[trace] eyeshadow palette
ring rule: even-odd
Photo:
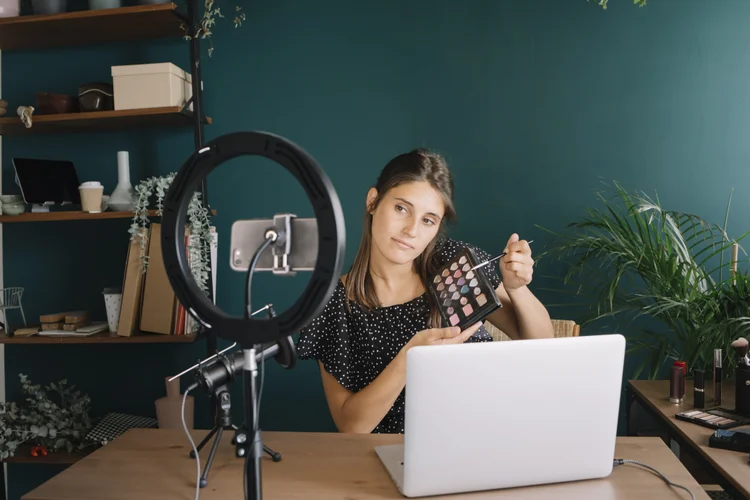
[[[502,306],[491,284],[481,268],[471,270],[479,262],[471,248],[465,248],[457,254],[436,271],[430,282],[430,291],[439,305],[444,326],[459,326],[462,330],[483,319],[497,308]]]
[[[750,418],[744,416],[723,408],[715,408],[706,410],[693,410],[676,413],[675,418],[681,420],[697,424],[706,427],[717,429],[725,429],[750,424]]]

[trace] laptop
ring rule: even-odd
[[[499,489],[600,478],[608,476],[612,472],[620,402],[626,339],[618,334],[590,336],[415,347],[407,352],[407,366],[404,444],[377,446],[375,451],[403,496],[414,497]]]

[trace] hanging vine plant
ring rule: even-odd
[[[216,24],[217,20],[225,17],[221,11],[220,7],[215,5],[215,0],[204,0],[204,11],[203,15],[193,30],[193,35],[187,33],[184,38],[189,41],[193,37],[203,39],[208,39],[209,46],[207,51],[210,58],[214,50],[211,38],[213,32],[212,30]],[[236,5],[233,13],[232,23],[235,28],[239,28],[246,19],[246,15],[243,11],[241,6]],[[187,27],[183,25],[183,30],[187,32]]]
[[[195,192],[189,203],[187,213],[189,222],[188,227],[189,237],[187,245],[188,257],[192,273],[196,283],[203,292],[208,294],[208,280],[210,269],[210,251],[212,240],[208,208],[204,206],[200,192]],[[148,264],[147,246],[148,240],[148,233],[147,229],[150,223],[149,213],[149,203],[155,195],[155,205],[156,215],[160,217],[163,212],[163,204],[164,198],[176,174],[171,173],[165,176],[152,176],[141,181],[135,188],[134,215],[129,231],[132,240],[136,238],[140,240],[142,272],[146,272]]]

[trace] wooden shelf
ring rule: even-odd
[[[17,223],[40,222],[62,221],[85,220],[132,219],[135,212],[121,211],[109,211],[98,213],[91,213],[80,211],[71,211],[56,211],[36,213],[32,212],[25,212],[19,215],[0,215],[0,223]],[[157,217],[157,210],[148,210],[148,217]],[[216,210],[211,210],[211,215],[216,215]]]
[[[22,444],[16,449],[15,456],[6,459],[1,462],[7,463],[30,464],[52,464],[67,465],[75,463],[94,451],[93,449],[73,451],[71,454],[66,451],[49,452],[48,455],[35,457],[30,454],[31,449],[31,445]]]
[[[91,213],[80,211],[52,211],[47,213],[43,212],[40,213],[28,212],[18,215],[0,215],[0,223],[16,223],[33,222],[56,221],[87,220],[118,219],[128,219],[133,218],[134,212],[121,211],[117,212],[109,211],[98,213]],[[157,210],[149,210],[149,217],[156,216]]]
[[[183,112],[179,106],[137,109],[114,111],[82,112],[62,114],[32,115],[32,127],[26,128],[18,116],[0,118],[0,135],[7,136],[14,136],[47,133],[116,131],[139,128],[165,126],[190,126],[193,122],[192,114],[188,112]],[[212,124],[211,117],[206,117],[203,123]]]
[[[48,15],[37,15],[10,17],[0,19],[0,50],[39,49],[83,45],[94,46],[103,43],[173,37],[181,37],[185,35],[186,18],[177,9],[174,3],[167,3],[132,6],[116,8],[79,11]]]
[[[53,337],[36,335],[32,336],[8,337],[4,332],[0,332],[0,344],[113,344],[138,344],[161,343],[191,343],[195,341],[197,337],[196,335],[170,335],[146,333],[138,333],[129,337],[119,336],[113,332],[105,332],[96,334],[86,337]]]

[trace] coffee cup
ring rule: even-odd
[[[82,210],[89,213],[100,213],[102,209],[103,187],[101,183],[97,181],[89,181],[82,183],[79,187],[79,191],[81,200]]]

